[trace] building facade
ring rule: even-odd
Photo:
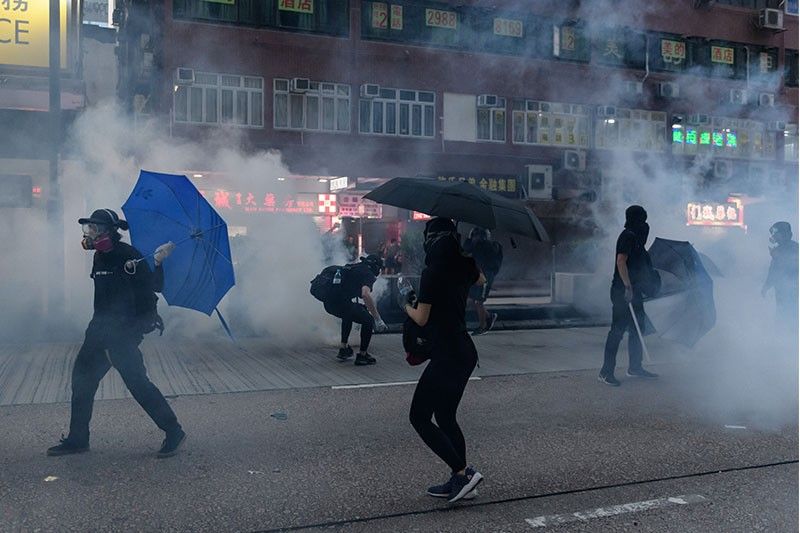
[[[633,0],[609,0],[605,2],[496,0],[423,1],[417,0],[168,0],[149,3],[129,0],[120,30],[128,42],[145,44],[122,55],[121,95],[130,108],[168,120],[173,136],[200,139],[221,128],[234,128],[247,150],[278,149],[292,175],[347,178],[344,185],[362,191],[386,178],[412,175],[464,180],[511,197],[527,197],[557,234],[558,221],[610,196],[616,180],[614,159],[641,160],[643,173],[652,165],[675,169],[709,185],[709,194],[784,195],[797,190],[798,22],[795,3],[764,0],[675,0],[648,6]],[[266,203],[269,190],[254,193],[254,203]],[[704,161],[702,172],[693,171],[699,158]]]

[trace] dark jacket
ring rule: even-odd
[[[108,320],[131,326],[138,326],[153,320],[156,314],[157,298],[155,292],[161,291],[163,283],[163,272],[159,266],[153,274],[146,260],[136,263],[135,270],[125,269],[125,263],[130,260],[142,258],[141,253],[127,243],[117,241],[111,251],[105,253],[95,252],[91,275],[95,286],[93,319]]]

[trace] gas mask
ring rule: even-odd
[[[81,243],[84,250],[96,250],[100,252],[109,252],[113,247],[113,240],[111,236],[109,228],[103,225],[91,223],[82,224],[83,236]]]

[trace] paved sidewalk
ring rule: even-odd
[[[311,345],[307,347],[279,348],[260,338],[241,340],[239,348],[224,338],[217,341],[173,342],[156,337],[146,339],[142,347],[151,380],[168,396],[223,393],[416,380],[424,367],[412,367],[406,364],[399,334],[374,336],[371,351],[378,359],[378,365],[357,368],[351,361],[342,363],[335,359],[337,346]],[[495,332],[475,338],[481,365],[473,374],[480,377],[566,370],[596,369],[601,363],[606,328],[562,328]],[[41,343],[27,346],[0,345],[0,405],[51,403],[69,401],[71,367],[80,345],[76,343]],[[130,397],[118,374],[112,370],[101,383],[97,399],[117,399]],[[654,357],[671,347],[651,340]],[[627,357],[621,352],[620,361],[624,363]]]

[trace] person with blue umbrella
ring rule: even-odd
[[[121,240],[120,230],[128,230],[128,223],[110,209],[98,209],[90,217],[77,220],[83,227],[82,248],[94,251],[91,277],[94,282],[94,313],[73,366],[70,428],[68,436],[46,451],[51,457],[87,452],[89,448],[89,429],[95,394],[101,380],[112,366],[117,369],[131,394],[166,436],[158,453],[158,457],[167,457],[175,454],[184,441],[186,436],[175,414],[158,388],[149,380],[139,347],[144,335],[158,329],[163,330],[163,325],[157,313],[157,292],[161,290],[160,264],[173,247],[168,244],[161,247],[154,255],[155,275],[146,263],[138,264],[143,255],[135,248]]]

